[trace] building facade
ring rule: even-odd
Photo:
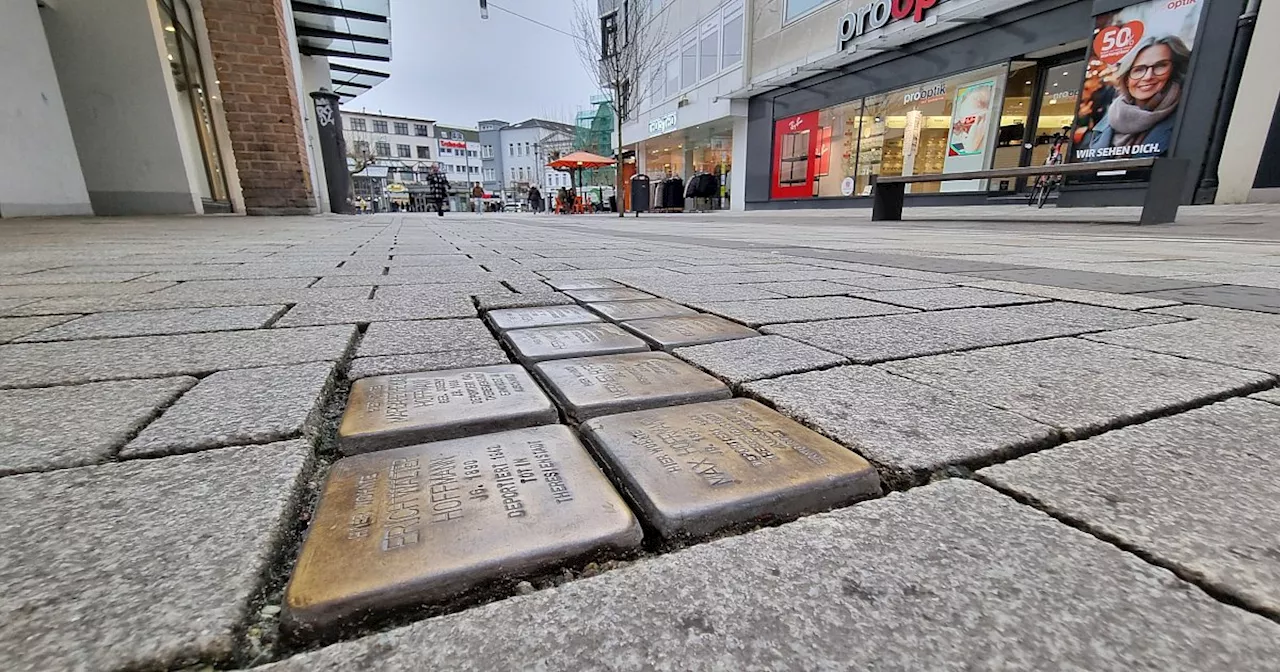
[[[634,154],[634,166],[623,166],[624,178],[637,171],[648,174],[654,184],[667,177],[678,177],[686,181],[698,172],[716,175],[721,183],[721,197],[713,201],[717,206],[741,209],[734,196],[735,156],[745,152],[747,113],[747,101],[729,97],[747,85],[751,21],[749,0],[671,0],[652,4],[652,31],[645,37],[660,43],[660,61],[652,64],[638,88],[640,100],[634,115],[621,129],[625,152]],[[602,23],[625,9],[624,3],[601,1]]]
[[[501,129],[510,124],[506,121],[495,119],[478,121],[478,131],[480,146],[481,172],[481,183],[486,194],[495,194],[500,199],[504,188],[503,153],[498,149],[501,145]]]
[[[494,151],[501,154],[501,174],[503,199],[507,202],[525,202],[531,187],[537,187],[546,196],[547,180],[547,165],[553,155],[563,154],[566,148],[571,146],[574,130],[572,125],[541,119],[531,119],[501,127]]]
[[[409,207],[415,194],[423,192],[427,173],[438,161],[436,121],[430,119],[372,113],[362,110],[344,109],[342,113],[344,137],[348,150],[348,165],[352,171],[352,182],[357,208],[361,211],[384,211]]]
[[[952,172],[1042,164],[1060,150],[1070,162],[1161,155],[1187,160],[1190,167],[1181,198],[1187,203],[1214,197],[1202,188],[1211,172],[1219,106],[1243,0],[760,0],[753,11],[750,84],[730,97],[749,101],[744,204],[749,208],[869,206],[872,176]],[[910,185],[909,204],[1005,203],[1027,187],[1022,180],[999,179]],[[1119,174],[1069,180],[1058,197],[1058,206],[1138,204],[1144,194],[1140,170]],[[1255,103],[1253,130],[1239,128],[1259,145],[1274,115],[1274,82],[1268,99]],[[1133,115],[1141,100],[1161,100],[1157,115]],[[1275,63],[1274,46],[1261,47]],[[1255,175],[1266,161],[1251,161]]]
[[[0,111],[6,122],[0,129],[0,217],[51,215],[116,215],[224,212],[284,214],[316,212],[330,207],[311,93],[328,89],[346,100],[385,79],[385,74],[352,65],[350,59],[390,60],[389,1],[370,0],[358,12],[292,0],[112,0],[11,0],[0,7]],[[351,30],[345,18],[359,18],[360,35]]]

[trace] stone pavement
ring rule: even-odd
[[[1280,647],[1280,215],[1246,206],[1185,209],[1177,225],[1145,229],[1114,225],[1128,210],[1076,211],[1070,223],[1024,208],[908,210],[905,223],[871,224],[863,212],[727,213],[632,218],[516,216],[233,217],[4,221],[0,233],[0,629],[0,670],[261,669],[265,670],[476,669],[1276,670]]]

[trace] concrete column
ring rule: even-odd
[[[1262,2],[1223,149],[1219,170],[1219,183],[1215,203],[1243,203],[1252,200],[1280,201],[1280,194],[1251,193],[1258,167],[1273,115],[1278,113],[1276,101],[1280,95],[1280,78],[1275,75],[1276,64],[1280,62],[1280,41],[1272,37],[1280,33],[1280,2]]]
[[[294,62],[296,48],[284,0],[203,0],[203,9],[215,67],[223,96],[232,150],[248,215],[305,214],[318,212],[304,122]]]
[[[731,157],[731,171],[729,185],[731,211],[745,211],[744,197],[746,189],[747,124],[747,119],[745,115],[732,117],[733,123]]]
[[[320,143],[318,127],[315,119],[314,106],[304,108],[304,117],[307,129],[307,148],[311,166],[313,184],[317,185],[316,194],[321,212],[332,212],[327,189],[318,187],[327,183],[326,171],[323,160],[319,160]],[[300,81],[303,101],[310,100],[309,95],[322,89],[332,90],[332,81],[327,57],[300,56]]]
[[[43,13],[44,24],[88,194],[96,215],[203,213],[196,164],[200,156],[190,156],[184,144],[184,108],[179,104],[160,27],[159,11],[153,0],[59,0]]]
[[[0,89],[5,93],[0,98],[0,217],[76,215],[92,215],[92,210],[45,32],[35,0],[0,0]]]

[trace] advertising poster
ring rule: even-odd
[[[949,173],[982,170],[985,166],[991,120],[991,108],[995,98],[996,81],[992,78],[959,86],[955,92],[943,168],[943,173]],[[983,189],[983,180],[967,180],[941,183],[941,191],[955,191],[978,190]]]
[[[1186,92],[1188,71],[1202,9],[1207,0],[1152,0],[1095,17],[1095,28],[1072,134],[1072,161],[1094,161],[1165,156],[1169,150],[1181,103]]]

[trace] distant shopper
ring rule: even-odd
[[[477,214],[482,212],[484,195],[484,191],[480,183],[476,181],[471,190],[471,196],[474,210]]]
[[[542,206],[542,196],[540,190],[535,186],[530,188],[528,197],[530,208],[535,213],[541,212]]]
[[[436,209],[438,216],[444,217],[444,205],[449,193],[449,183],[446,176],[441,172],[438,165],[433,165],[427,175],[427,195],[428,203]]]

